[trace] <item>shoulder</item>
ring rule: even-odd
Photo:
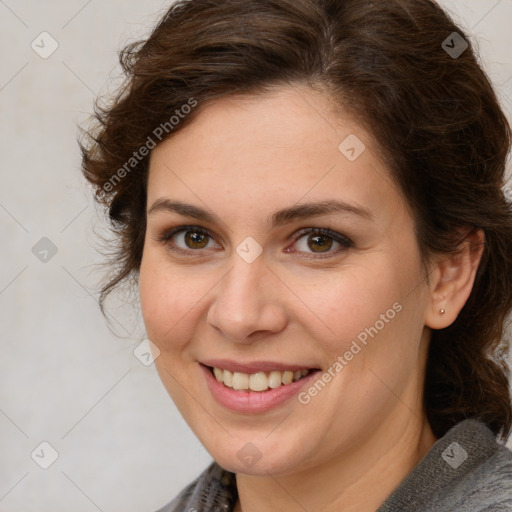
[[[492,431],[483,423],[474,419],[468,419],[457,424],[438,440],[418,465],[388,498],[378,512],[453,512],[495,512],[512,511],[512,452],[497,441]]]
[[[489,512],[512,511],[512,452],[506,447],[495,442],[493,453],[474,467],[460,483],[456,489],[460,497],[457,504],[460,510],[470,510],[476,512]]]
[[[236,482],[235,475],[221,468],[217,463],[213,462],[192,482],[187,486],[169,503],[156,512],[204,512],[212,510],[231,512],[237,499]]]

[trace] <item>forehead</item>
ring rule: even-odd
[[[199,108],[193,121],[183,129],[157,146],[151,154],[148,188],[148,203],[168,194],[227,208],[226,198],[233,203],[244,202],[246,209],[262,209],[266,205],[274,207],[291,202],[324,200],[327,195],[358,203],[379,207],[384,198],[396,202],[400,195],[388,172],[378,156],[378,150],[370,134],[351,118],[335,108],[331,98],[305,86],[281,87],[265,94],[221,98]],[[221,192],[223,201],[219,203],[211,196]]]

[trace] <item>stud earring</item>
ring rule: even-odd
[[[446,312],[444,308],[443,308],[441,309],[440,310],[440,314],[442,315],[446,313],[444,312]]]

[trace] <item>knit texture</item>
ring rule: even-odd
[[[487,426],[476,420],[470,419],[457,424],[436,442],[420,462],[375,512],[512,512],[512,452],[496,441],[495,436]],[[235,475],[223,469],[214,462],[194,481],[189,485],[172,501],[157,512],[232,512],[238,497]]]

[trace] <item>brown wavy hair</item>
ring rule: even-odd
[[[428,420],[437,438],[465,418],[479,418],[496,434],[506,439],[511,429],[511,402],[505,354],[504,323],[512,304],[512,210],[503,192],[506,159],[511,143],[511,132],[489,80],[479,64],[468,37],[435,2],[427,0],[179,0],[170,7],[147,39],[128,45],[119,55],[126,81],[107,106],[96,105],[94,125],[81,141],[84,175],[95,188],[97,201],[105,207],[119,246],[112,262],[112,273],[101,292],[102,309],[107,295],[125,279],[136,279],[142,256],[146,223],[146,185],[149,158],[147,148],[189,125],[206,102],[235,94],[259,94],[271,87],[290,84],[307,84],[325,92],[373,134],[391,173],[413,211],[419,247],[425,261],[435,254],[453,254],[460,247],[460,228],[483,229],[485,236],[485,250],[470,297],[453,325],[432,333],[425,378],[424,397]],[[453,31],[469,44],[458,57],[445,51],[444,40],[453,48]],[[184,109],[194,101],[200,107]]]

